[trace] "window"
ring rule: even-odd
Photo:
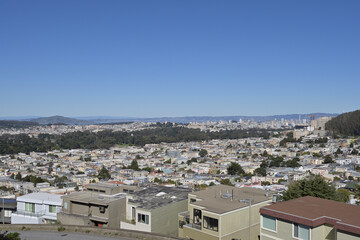
[[[132,207],[132,219],[135,220],[136,214],[136,208],[134,207]]]
[[[194,209],[193,214],[193,222],[194,224],[198,224],[201,225],[202,214],[201,210],[197,209]]]
[[[54,205],[49,205],[49,213],[56,213],[56,206]]]
[[[218,219],[212,218],[205,216],[204,217],[204,228],[209,229],[214,231],[218,231]]]
[[[276,218],[268,216],[263,215],[262,218],[262,227],[269,230],[274,231],[276,231]]]
[[[101,213],[105,213],[105,206],[99,206],[99,212]]]
[[[12,211],[10,210],[4,210],[4,217],[11,217]]]
[[[294,223],[293,226],[293,236],[296,238],[304,240],[309,240],[309,227],[300,224]]]
[[[142,223],[149,224],[149,215],[145,215],[145,214],[138,213],[138,222]]]
[[[196,202],[196,199],[190,198],[190,203]]]
[[[35,204],[33,203],[25,203],[25,210],[26,212],[30,212],[35,213]]]

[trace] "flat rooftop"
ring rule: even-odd
[[[314,227],[324,224],[330,224],[335,226],[335,228],[345,231],[345,226],[348,232],[349,231],[360,235],[360,206],[329,200],[308,196],[274,204],[261,208],[260,213],[282,219],[295,222]]]
[[[213,186],[205,190],[191,193],[191,195],[195,195],[196,202],[193,202],[190,204],[204,208],[208,211],[213,213],[222,214],[231,211],[249,206],[249,203],[239,201],[245,199],[250,199],[252,205],[272,200],[272,195],[276,192],[269,191],[267,197],[265,190],[247,187],[239,188],[234,187],[225,185],[216,185],[218,186]]]
[[[146,189],[141,190],[132,194],[133,198],[128,200],[129,202],[134,204],[143,209],[147,209],[149,210],[158,208],[172,203],[177,202],[184,200],[188,198],[188,195],[193,189],[178,187],[152,186]]]
[[[106,206],[110,203],[114,201],[116,201],[120,199],[125,199],[125,194],[111,195],[113,196],[96,193],[84,191],[82,192],[75,192],[68,195],[62,197],[64,200],[67,199],[71,201],[99,205]]]

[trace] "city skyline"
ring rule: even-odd
[[[137,2],[129,1],[51,1],[1,1],[0,6],[0,30],[2,34],[0,41],[0,82],[3,90],[0,96],[0,117],[31,116],[48,116],[59,115],[72,117],[89,116],[118,116],[143,118],[193,116],[260,116],[316,112],[339,113],[353,111],[359,108],[360,66],[360,31],[356,23],[360,22],[358,11],[360,2],[356,1],[339,2],[335,1],[268,2],[264,1],[198,1],[194,2],[142,1]]]

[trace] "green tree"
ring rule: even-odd
[[[16,175],[15,179],[19,181],[23,180],[22,179],[22,176],[20,172]]]
[[[207,150],[203,149],[201,149],[199,153],[200,158],[201,157],[205,157],[208,153]]]
[[[345,203],[349,202],[350,198],[350,192],[348,190],[344,189],[337,189],[335,193],[334,200],[341,202],[345,202]]]
[[[230,186],[234,186],[228,178],[224,179],[223,178],[220,182],[221,184]]]
[[[256,174],[262,176],[266,176],[267,173],[265,168],[260,167],[260,168],[255,169],[254,172]]]
[[[136,171],[140,170],[139,169],[138,163],[136,159],[134,159],[134,161],[133,159],[129,168],[135,170]]]
[[[331,156],[330,155],[326,155],[324,158],[324,163],[326,164],[330,163],[334,163],[334,161],[333,161]]]
[[[108,170],[103,166],[101,170],[99,171],[98,178],[101,180],[108,180],[112,177],[111,176]]]
[[[323,179],[319,176],[314,176],[314,177],[307,179],[305,179],[291,183],[288,188],[288,190],[283,192],[283,196],[282,197],[285,201],[305,196],[311,196],[326,199],[339,201],[340,199],[339,195],[336,194],[335,188],[333,185],[329,184]]]
[[[231,162],[230,166],[227,168],[228,174],[233,175],[241,175],[245,174],[245,172],[241,166],[237,163],[235,162]]]

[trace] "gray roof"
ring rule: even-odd
[[[154,209],[168,205],[172,203],[177,202],[184,200],[188,198],[188,193],[192,191],[192,190],[188,188],[176,187],[154,186],[149,187],[149,188],[136,192],[132,195],[134,199],[129,199],[129,203],[132,203],[136,205],[140,208],[149,210]]]
[[[191,195],[196,195],[196,202],[192,202],[191,204],[202,208],[210,212],[221,214],[238,209],[248,207],[249,203],[239,201],[245,199],[250,199],[252,205],[268,201],[272,199],[272,195],[276,192],[269,191],[267,197],[265,190],[247,187],[240,188],[223,185],[218,185],[209,188],[205,190],[191,193]],[[230,196],[233,194],[233,197]]]

